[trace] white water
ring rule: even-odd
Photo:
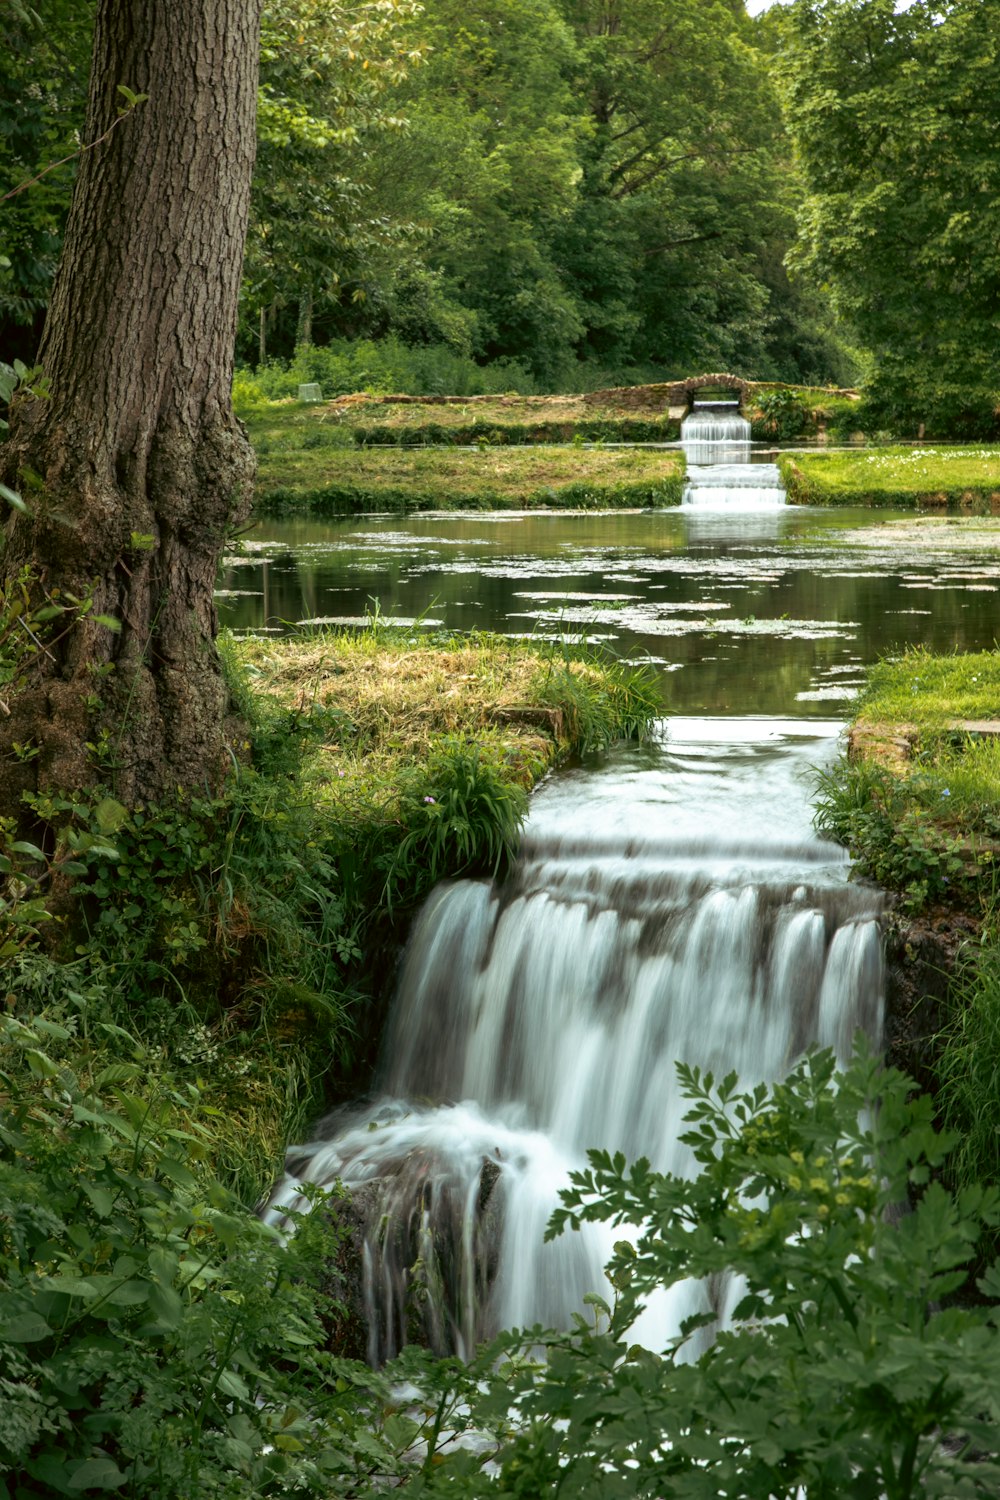
[[[710,405],[700,408],[696,404],[682,423],[682,444],[687,462],[687,482],[682,499],[683,506],[713,509],[769,510],[785,504],[787,496],[776,464],[753,464],[751,460],[750,422],[735,410]]]
[[[659,749],[623,752],[614,769],[555,777],[535,797],[518,868],[503,889],[468,881],[437,889],[416,924],[405,962],[374,1100],[328,1118],[312,1143],[293,1150],[271,1214],[297,1203],[300,1182],[371,1184],[365,1259],[371,1359],[390,1357],[413,1332],[413,1263],[422,1263],[426,1330],[436,1346],[468,1353],[479,1338],[504,1325],[567,1325],[588,1290],[606,1291],[602,1268],[620,1231],[594,1226],[543,1245],[544,1227],[568,1174],[594,1145],[649,1157],[658,1168],[685,1171],[690,1158],[677,1139],[684,1106],[674,1078],[677,1059],[725,1073],[735,1068],[745,1084],[780,1076],[810,1042],[831,1045],[845,1058],[858,1027],[879,1039],[882,986],[878,892],[848,881],[845,855],[810,830],[807,767],[833,755],[837,726],[805,721],[667,720]],[[689,1312],[708,1306],[705,1288],[684,1284],[649,1305],[635,1333],[643,1343],[660,1348]],[[726,1291],[713,1309],[724,1319]]]

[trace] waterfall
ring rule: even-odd
[[[292,1151],[270,1214],[301,1204],[299,1184],[342,1182],[366,1195],[365,1288],[371,1359],[390,1357],[420,1326],[435,1347],[464,1354],[499,1326],[568,1325],[587,1291],[605,1289],[602,1267],[622,1230],[596,1224],[545,1245],[542,1234],[561,1187],[592,1145],[648,1157],[659,1169],[685,1171],[691,1158],[678,1139],[686,1103],[679,1097],[674,1066],[677,1059],[725,1074],[735,1068],[745,1084],[778,1077],[814,1041],[846,1058],[857,1028],[879,1039],[882,972],[878,892],[850,881],[844,851],[817,838],[810,828],[805,769],[834,750],[836,726],[777,721],[667,720],[658,750],[625,752],[612,771],[579,771],[551,780],[535,798],[518,866],[504,887],[464,880],[435,890],[412,931],[387,1036],[375,1099],[330,1116],[311,1143]],[[660,1348],[690,1312],[708,1306],[708,1289],[684,1284],[652,1301],[636,1326],[636,1339]]]
[[[716,509],[768,509],[785,504],[786,494],[776,464],[753,464],[749,421],[739,413],[738,407],[696,403],[682,423],[682,443],[687,463],[687,482],[682,502],[686,506]]]
[[[682,438],[685,442],[704,443],[750,444],[751,424],[740,412],[738,403],[701,403],[695,402],[682,424]]]

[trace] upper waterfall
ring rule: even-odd
[[[786,496],[777,465],[752,463],[751,424],[740,412],[736,404],[696,403],[682,422],[681,439],[687,463],[687,481],[682,504],[711,509],[768,509],[785,504]]]

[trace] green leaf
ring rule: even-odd
[[[19,840],[12,843],[9,847],[15,852],[25,854],[31,858],[39,861],[44,862],[45,858],[43,851],[34,844],[27,841]]]
[[[166,1328],[175,1329],[180,1324],[183,1314],[183,1304],[180,1296],[171,1285],[159,1283],[150,1284],[148,1302],[150,1310],[157,1323]]]
[[[128,817],[128,809],[113,797],[105,797],[95,806],[93,814],[93,822],[99,832],[106,835],[116,833]]]
[[[29,1048],[24,1051],[31,1072],[34,1077],[44,1080],[50,1080],[58,1076],[59,1070],[56,1064],[42,1050]]]
[[[38,1342],[51,1336],[53,1331],[47,1322],[36,1312],[26,1312],[0,1324],[0,1340],[16,1344]]]
[[[218,1389],[224,1394],[234,1399],[245,1400],[249,1399],[249,1391],[244,1381],[234,1370],[228,1369],[222,1371],[218,1379]]]
[[[120,1470],[112,1459],[104,1457],[85,1459],[69,1476],[66,1481],[67,1490],[71,1493],[79,1493],[91,1489],[106,1490],[117,1489],[128,1482],[128,1475]]]
[[[91,617],[95,622],[116,633],[120,632],[121,628],[121,622],[116,618],[105,615],[100,615],[96,614]]]

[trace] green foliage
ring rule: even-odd
[[[995,927],[995,908],[981,942],[962,954],[950,991],[951,1008],[940,1041],[942,1047],[934,1068],[939,1084],[937,1100],[947,1127],[955,1133],[958,1144],[949,1164],[950,1175],[961,1185],[977,1182],[992,1186],[1000,1185],[1000,1134],[996,1127],[996,1102],[1000,1088],[1000,954]]]
[[[910,1081],[863,1051],[841,1075],[830,1053],[811,1053],[782,1083],[740,1094],[734,1075],[720,1081],[681,1066],[681,1087],[692,1104],[684,1138],[697,1166],[690,1180],[656,1172],[645,1162],[593,1151],[553,1219],[549,1235],[593,1221],[626,1226],[608,1268],[611,1303],[594,1295],[595,1318],[560,1336],[535,1329],[502,1337],[474,1368],[486,1391],[473,1401],[472,1422],[500,1437],[493,1476],[481,1470],[481,1455],[456,1455],[410,1484],[415,1493],[533,1496],[550,1493],[596,1500],[614,1497],[712,1497],[829,1500],[847,1495],[890,1500],[992,1496],[1000,1482],[1000,1354],[996,1305],[1000,1276],[994,1268],[980,1284],[989,1306],[956,1306],[980,1237],[1000,1220],[997,1191],[970,1187],[952,1197],[934,1178],[955,1141],[934,1132],[931,1100],[911,1097]],[[630,1324],[650,1295],[694,1277],[723,1298],[725,1276],[734,1276],[735,1307],[722,1327],[716,1311],[691,1317],[678,1340],[660,1352],[633,1343]]]
[[[4,46],[0,50],[0,199],[14,193],[2,206],[4,231],[0,255],[0,326],[4,326],[4,346],[18,349],[27,362],[34,357],[39,316],[44,309],[59,252],[79,145],[77,133],[83,126],[93,7],[89,0],[36,0],[31,4],[5,4],[3,19]],[[15,190],[53,162],[71,159],[24,193]]]
[[[808,425],[808,416],[802,401],[794,392],[788,389],[773,389],[760,392],[755,396],[755,406],[760,412],[765,435],[778,441],[787,441],[801,435]]]
[[[992,101],[1000,87],[1000,50],[992,8],[975,0],[922,1],[899,8],[889,0],[798,0],[788,11],[783,59],[788,86],[788,116],[808,187],[799,215],[801,265],[831,284],[837,307],[875,363],[866,391],[869,424],[916,436],[921,423],[944,437],[996,436],[998,389],[994,356],[997,328],[999,158]]]
[[[391,6],[371,0],[349,6],[337,0],[267,0],[262,21],[257,156],[244,275],[244,313],[258,337],[258,358],[264,360],[267,325],[282,307],[290,307],[303,343],[312,343],[311,321],[342,301],[348,308],[364,300],[365,265],[406,232],[405,228],[371,202],[366,162],[376,139],[403,126],[383,97],[421,58],[421,44],[403,39],[402,26],[420,8],[411,0],[393,0]]]
[[[469,395],[516,391],[531,393],[536,385],[526,365],[515,360],[498,360],[486,366],[441,344],[411,347],[395,335],[377,339],[335,340],[324,346],[299,347],[291,361],[272,361],[258,368],[255,375],[239,370],[234,379],[234,401],[239,411],[250,413],[267,401],[296,396],[299,383],[318,382],[326,399],[353,392]]]
[[[587,659],[601,666],[598,678],[572,670],[573,651],[554,648],[544,668],[539,674],[535,690],[540,700],[559,710],[563,718],[563,732],[583,755],[605,750],[614,740],[627,739],[642,740],[647,736],[650,724],[662,710],[662,697],[654,669],[640,667],[589,647],[586,651]]]
[[[515,856],[521,828],[528,807],[527,791],[512,778],[501,747],[455,735],[437,742],[425,764],[405,774],[399,791],[398,815],[405,831],[402,838],[374,860],[381,877],[384,870],[384,901],[390,909],[402,901],[410,907],[443,878],[465,875],[500,875]]]
[[[867,758],[840,761],[830,772],[817,774],[817,828],[847,846],[861,867],[889,889],[901,892],[909,909],[918,910],[929,901],[941,900],[989,913],[995,898],[995,854],[1000,832],[1000,748],[990,734],[980,735],[972,725],[994,717],[1000,662],[996,651],[940,657],[918,647],[872,668],[855,710],[865,731],[875,736],[907,733],[913,746],[911,760],[890,767]]]
[[[844,760],[828,772],[817,773],[815,824],[819,832],[847,847],[859,870],[868,874],[881,885],[902,895],[906,909],[915,913],[931,901],[976,899],[978,869],[965,864],[962,837],[941,816],[941,792],[936,778],[916,775],[904,781],[882,766],[863,761],[854,765]]]
[[[12,1500],[103,1492],[136,1500],[188,1500],[192,1497],[360,1494],[379,1473],[399,1471],[402,1452],[434,1426],[417,1408],[395,1415],[387,1380],[325,1352],[324,1318],[333,1312],[320,1290],[337,1239],[316,1196],[313,1214],[287,1242],[245,1210],[205,1166],[212,1129],[197,1117],[197,1091],[175,1085],[149,1088],[139,1058],[82,1079],[48,1055],[64,1029],[42,1019],[31,1027],[0,1017],[0,1052],[19,1063],[4,1074],[0,1123],[0,1483]]]

